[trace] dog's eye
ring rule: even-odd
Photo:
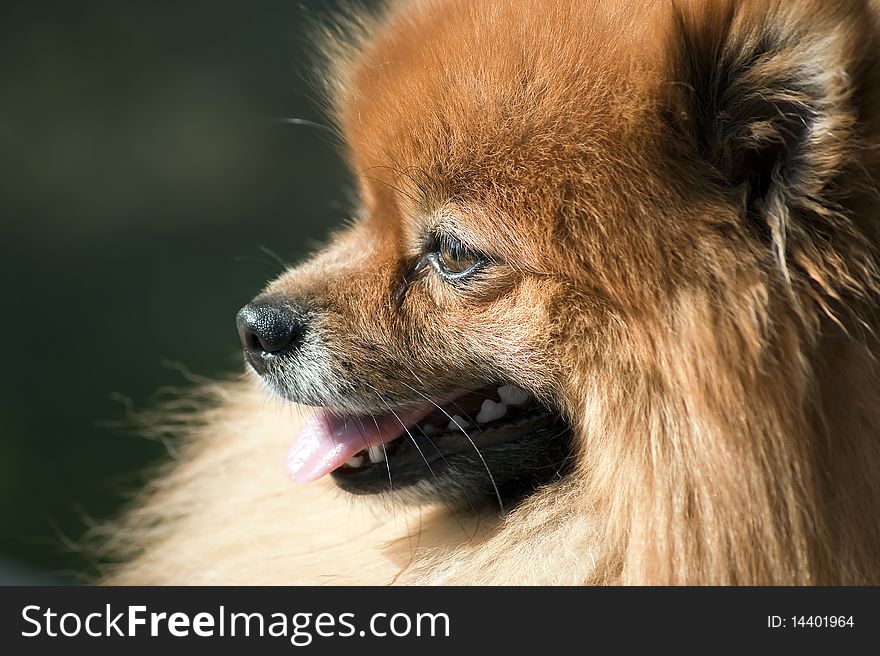
[[[432,250],[428,254],[428,258],[435,270],[442,276],[450,280],[460,280],[470,275],[479,269],[485,262],[487,258],[481,254],[470,249],[454,238],[445,235],[436,238],[432,246]]]

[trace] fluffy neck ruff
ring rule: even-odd
[[[603,583],[672,584],[860,584],[880,582],[880,526],[872,509],[880,505],[880,410],[877,369],[869,344],[847,336],[821,337],[821,324],[808,331],[795,317],[771,322],[769,317],[788,316],[769,307],[765,296],[758,294],[738,307],[714,303],[705,297],[680,299],[667,319],[638,334],[627,335],[638,342],[618,352],[635,353],[633,360],[618,363],[594,384],[586,407],[584,476],[589,482],[584,501],[594,504],[603,555],[587,580]]]

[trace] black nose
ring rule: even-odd
[[[265,370],[265,362],[268,357],[289,352],[297,346],[302,336],[304,325],[302,316],[289,305],[278,300],[258,298],[241,309],[236,318],[239,335],[248,360],[260,374]]]

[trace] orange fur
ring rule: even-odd
[[[880,584],[880,383],[876,354],[880,153],[880,66],[876,2],[799,0],[604,2],[415,0],[393,3],[382,17],[361,19],[344,40],[330,36],[329,90],[360,186],[359,218],[322,253],[269,285],[273,294],[333,298],[334,315],[326,321],[330,347],[354,361],[367,380],[394,366],[382,347],[405,335],[419,335],[409,367],[424,373],[489,357],[507,377],[560,407],[576,432],[575,472],[537,491],[502,518],[352,500],[322,483],[298,489],[282,479],[280,462],[295,425],[290,409],[267,401],[250,379],[216,386],[216,404],[190,429],[186,454],[115,531],[114,547],[126,560],[107,579],[116,583],[421,583]],[[388,299],[402,258],[412,251],[416,233],[429,221],[439,221],[504,264],[478,294],[456,294],[431,279],[412,291],[401,314]]]

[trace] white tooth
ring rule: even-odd
[[[372,463],[376,463],[381,462],[385,460],[385,451],[381,445],[377,445],[373,446],[369,446],[368,449],[369,458]]]
[[[447,427],[447,430],[453,431],[455,430],[466,429],[470,427],[470,423],[459,415],[453,415]]]
[[[420,428],[424,434],[429,436],[441,434],[443,432],[444,432],[442,428],[431,424],[425,424],[420,426]]]
[[[497,392],[502,402],[508,405],[519,405],[525,403],[531,396],[524,390],[512,385],[505,385],[498,388]]]
[[[364,457],[360,455],[356,455],[344,464],[348,466],[354,468],[358,468],[362,466],[364,459]]]
[[[498,419],[504,416],[507,411],[507,406],[503,403],[497,403],[490,399],[485,399],[482,404],[480,412],[476,416],[476,421],[479,423],[487,423]]]

